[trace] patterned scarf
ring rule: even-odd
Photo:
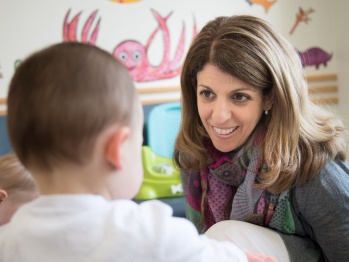
[[[273,228],[285,233],[291,234],[295,232],[295,227],[291,212],[289,200],[289,190],[285,191],[280,194],[274,194],[268,191],[255,188],[254,184],[258,183],[258,178],[260,173],[265,171],[267,167],[263,162],[260,146],[262,140],[260,136],[255,136],[248,145],[237,152],[221,153],[214,149],[210,149],[213,160],[206,169],[199,171],[190,171],[186,181],[182,181],[187,185],[187,216],[196,226],[200,233],[203,233],[214,224],[220,221],[230,219],[244,221],[263,226]]]

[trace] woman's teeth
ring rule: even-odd
[[[223,129],[215,127],[212,128],[220,135],[226,135],[231,133],[237,129],[237,127],[235,127],[227,129]]]

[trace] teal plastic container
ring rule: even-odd
[[[149,112],[147,124],[147,132],[148,144],[152,151],[154,153],[159,156],[167,158],[173,158],[174,145],[176,137],[178,133],[181,120],[181,113],[180,102],[171,102],[157,105]]]

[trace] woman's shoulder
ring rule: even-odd
[[[349,167],[348,162],[340,160],[341,159],[337,158],[333,160],[328,162],[313,179],[309,181],[303,186],[298,185],[293,188],[294,194],[296,199],[299,204],[309,205],[311,203],[315,205],[321,201],[325,201],[320,205],[326,204],[324,202],[338,202],[339,199],[345,199],[340,196],[346,195],[349,199]]]
[[[332,185],[344,186],[349,187],[349,184],[344,182],[349,182],[349,166],[347,161],[344,161],[338,158],[336,158],[333,160],[328,162],[320,171],[318,175],[313,178],[315,179],[313,179],[307,183],[311,186],[316,185],[331,186]]]
[[[348,239],[349,227],[349,175],[348,162],[338,159],[328,162],[314,178],[303,186],[296,186],[291,190],[295,193],[291,195],[292,203],[295,213],[302,223],[302,228],[306,234],[310,235],[312,239],[316,239],[326,257],[332,261],[348,261],[348,251],[349,243]],[[338,247],[339,242],[341,242],[342,247]]]
[[[334,160],[330,161],[325,165],[324,169],[334,167],[336,166],[341,168],[348,173],[349,173],[349,165],[347,160],[342,160],[338,157],[337,156]]]
[[[297,185],[296,188],[300,190],[304,189],[302,190],[313,188],[323,187],[330,186],[334,184],[338,184],[338,186],[345,186],[349,186],[349,184],[347,185],[343,185],[343,182],[348,181],[349,181],[349,166],[347,161],[340,160],[339,158],[335,158],[335,159],[326,163],[326,164],[314,178],[309,181],[303,186],[301,186]]]

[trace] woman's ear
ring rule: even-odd
[[[264,102],[264,106],[263,110],[265,111],[266,109],[267,111],[271,110],[272,106],[274,102],[274,94],[273,90],[270,90],[269,94],[266,97],[265,95]]]
[[[130,128],[126,126],[121,126],[123,127],[118,128],[110,137],[107,142],[106,147],[106,158],[109,163],[117,169],[122,169],[123,165],[122,156],[121,150],[122,152],[122,146],[126,139],[129,137],[130,133]]]
[[[8,195],[6,191],[2,189],[0,189],[0,204],[6,197],[7,199]]]

